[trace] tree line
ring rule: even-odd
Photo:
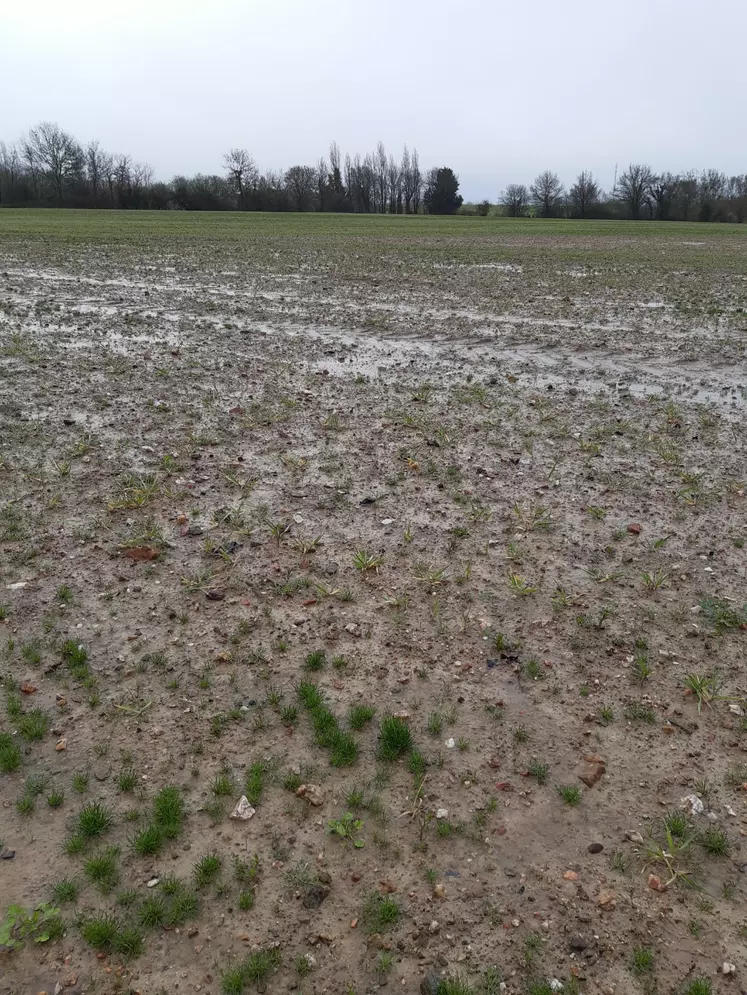
[[[510,184],[502,191],[495,206],[488,201],[464,206],[457,176],[448,165],[422,170],[417,150],[406,147],[397,159],[381,143],[368,155],[343,156],[336,141],[314,165],[295,165],[286,170],[261,172],[249,150],[233,147],[222,156],[222,173],[174,176],[170,182],[157,181],[150,166],[134,162],[129,155],[108,153],[97,140],[83,144],[55,123],[41,122],[15,143],[0,142],[0,206],[61,206],[81,208],[254,211],[320,211],[393,214],[439,214],[472,213],[484,216],[494,211],[511,216],[721,221],[741,223],[747,219],[747,174],[729,177],[717,170],[679,174],[657,173],[644,164],[630,164],[615,181],[612,191],[605,192],[589,171],[582,171],[568,189],[551,169],[540,173],[531,185]]]

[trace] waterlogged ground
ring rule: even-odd
[[[709,226],[591,226],[420,219],[238,218],[7,212],[0,214],[0,737],[0,916],[13,904],[46,920],[0,957],[0,992],[235,992],[366,993],[383,989],[443,995],[565,992],[733,993],[747,986],[745,892],[747,804],[746,564],[747,234]],[[242,794],[256,811],[247,821],[229,818]]]

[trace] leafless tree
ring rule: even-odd
[[[111,153],[104,153],[101,158],[101,166],[102,186],[108,190],[110,203],[114,205],[114,188],[116,180],[114,157]]]
[[[24,158],[35,174],[45,173],[49,178],[58,201],[62,202],[65,184],[80,171],[82,164],[82,155],[80,147],[75,139],[56,124],[48,122],[43,122],[30,130],[22,145]]]
[[[618,199],[624,206],[630,218],[635,220],[639,218],[642,210],[648,199],[650,186],[653,176],[651,167],[641,164],[630,164],[627,170],[619,177],[617,195]]]
[[[378,213],[386,213],[388,198],[387,193],[388,161],[387,154],[383,142],[379,141],[377,145],[376,155],[373,158],[373,164],[375,171],[376,187],[376,202]]]
[[[419,158],[417,149],[413,149],[410,158],[413,196],[412,197],[413,211],[414,215],[419,213],[423,187],[424,179],[419,166]]]
[[[304,211],[308,209],[314,191],[316,179],[316,172],[313,167],[297,165],[287,170],[285,174],[285,187],[294,209],[298,211]]]
[[[575,215],[580,218],[585,218],[590,207],[597,203],[599,196],[599,187],[593,177],[592,172],[582,171],[577,177],[569,192],[569,198]]]
[[[539,216],[547,218],[557,213],[561,203],[564,191],[563,185],[556,173],[546,170],[537,176],[531,186],[531,195]]]
[[[679,177],[677,188],[678,215],[685,221],[690,220],[691,214],[697,201],[698,191],[698,185],[697,174],[693,171],[689,171]]]
[[[88,143],[84,152],[87,175],[89,186],[95,200],[97,200],[104,182],[104,169],[105,153],[101,150],[99,142],[94,140]]]
[[[404,213],[408,214],[412,213],[413,190],[412,187],[412,172],[410,154],[406,144],[405,144],[400,168],[402,192],[404,208]]]
[[[529,200],[529,193],[526,186],[522,184],[509,184],[503,192],[501,196],[500,201],[506,212],[511,217],[521,217],[525,214]]]
[[[7,146],[4,141],[0,141],[0,201],[4,193],[8,193],[11,199],[14,197],[16,185],[21,173],[21,162],[17,147],[14,145]]]
[[[339,196],[344,192],[341,168],[341,155],[339,147],[335,141],[330,144],[329,153],[330,162],[329,185],[335,194]]]
[[[389,156],[387,171],[387,181],[389,197],[389,214],[402,213],[402,178],[399,166],[395,161],[393,155]]]
[[[318,212],[324,211],[326,207],[328,184],[328,166],[323,156],[318,161],[316,169],[317,207]]]
[[[235,191],[240,209],[245,210],[247,205],[247,193],[256,183],[258,175],[256,164],[248,151],[240,148],[233,148],[223,155],[223,164],[231,184]]]
[[[659,220],[669,220],[673,200],[677,191],[678,178],[669,172],[652,176],[649,185],[649,193],[654,206],[655,217]]]

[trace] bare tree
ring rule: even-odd
[[[569,191],[569,198],[575,215],[580,218],[585,218],[590,207],[597,203],[599,199],[599,188],[591,172],[581,171]]]
[[[102,183],[108,191],[110,203],[113,205],[114,201],[114,187],[116,179],[115,173],[114,156],[109,153],[103,153],[101,161],[101,169]]]
[[[313,167],[297,165],[287,170],[284,179],[284,184],[293,208],[298,211],[304,211],[308,209],[314,189],[316,180],[316,172]]]
[[[698,182],[696,173],[691,170],[681,176],[678,181],[677,190],[678,214],[683,221],[688,221],[694,206],[697,200],[698,190]]]
[[[328,182],[328,171],[327,164],[323,156],[318,161],[316,169],[317,205],[317,210],[321,212],[325,210],[327,198]]]
[[[417,149],[413,149],[410,158],[410,162],[412,186],[413,196],[412,195],[413,213],[419,214],[422,193],[424,180],[419,165],[419,158]]]
[[[3,190],[9,194],[11,199],[14,197],[16,185],[21,173],[21,162],[17,147],[14,145],[7,146],[4,141],[0,141],[0,199],[2,198]]]
[[[529,193],[526,186],[522,184],[509,184],[503,192],[501,196],[500,201],[506,212],[511,217],[521,217],[525,214],[529,199]]]
[[[245,210],[247,203],[247,195],[248,189],[253,187],[256,183],[258,175],[256,164],[248,151],[240,148],[233,148],[223,155],[223,164],[230,182],[236,193],[240,209]]]
[[[649,166],[641,164],[630,164],[627,170],[619,177],[617,197],[624,206],[630,218],[635,220],[639,218],[642,209],[647,203],[650,185],[653,177],[652,171]]]
[[[388,160],[385,148],[383,142],[379,141],[377,145],[377,150],[373,162],[375,173],[376,207],[379,213],[385,213],[387,208],[387,192]]]
[[[120,208],[126,205],[129,196],[130,186],[131,156],[120,154],[115,156],[113,169],[114,177],[114,182],[117,189],[117,197]]]
[[[93,140],[87,145],[84,152],[88,181],[94,200],[98,199],[99,194],[104,181],[103,169],[105,157],[105,153],[101,149],[98,141]]]
[[[678,178],[669,172],[658,175],[652,176],[649,185],[649,193],[653,203],[655,216],[659,220],[669,220],[672,203],[678,188]]]
[[[390,154],[387,169],[387,181],[389,197],[389,214],[402,213],[402,178],[399,166],[395,161],[393,156]]]
[[[339,147],[334,140],[330,145],[329,152],[330,164],[329,185],[335,194],[339,196],[344,193],[341,169],[341,155]]]
[[[547,218],[557,213],[562,200],[564,189],[562,184],[556,173],[546,170],[537,176],[531,187],[531,195],[539,216]]]
[[[413,191],[413,182],[410,155],[407,145],[405,145],[400,166],[401,186],[403,199],[404,213],[408,214],[412,213]]]
[[[30,129],[28,136],[23,142],[23,156],[35,174],[46,173],[51,181],[58,202],[62,203],[65,185],[82,169],[82,153],[80,147],[74,137],[63,130],[55,123],[43,122],[35,128]]]

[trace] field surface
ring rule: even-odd
[[[747,989],[747,656],[747,227],[308,215],[180,214],[3,210],[0,225],[0,993],[299,993],[469,995],[574,993],[703,995]]]

